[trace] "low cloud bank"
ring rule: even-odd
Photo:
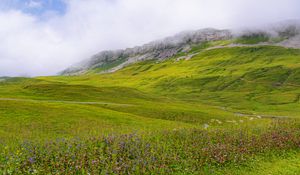
[[[63,14],[59,13],[55,13],[50,9],[41,14],[33,14],[24,12],[24,10],[10,7],[6,4],[5,8],[2,6],[0,13],[0,76],[26,76],[53,75],[71,65],[87,58],[102,50],[119,49],[143,44],[153,40],[159,39],[186,30],[193,30],[202,28],[211,27],[222,29],[232,28],[237,29],[247,27],[255,27],[278,22],[289,19],[300,19],[300,2],[296,0],[277,0],[279,1],[265,0],[256,1],[250,0],[187,0],[153,0],[149,1],[131,0],[65,0],[66,10]],[[31,1],[32,8],[41,8],[40,0]]]

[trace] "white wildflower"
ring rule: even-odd
[[[204,129],[206,129],[210,126],[208,124],[204,124],[203,128],[204,126]]]
[[[223,123],[219,120],[217,120],[215,121],[219,124],[221,124]]]

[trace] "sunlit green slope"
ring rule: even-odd
[[[219,106],[228,107],[252,113],[256,111],[262,114],[271,115],[296,117],[300,114],[298,108],[299,104],[300,86],[300,50],[271,46],[257,46],[255,47],[243,47],[223,48],[201,51],[190,59],[186,60],[184,57],[180,60],[176,58],[161,62],[154,61],[148,61],[135,64],[125,68],[115,73],[107,74],[94,74],[70,77],[50,77],[38,78],[41,80],[55,81],[71,85],[81,85],[83,84],[95,87],[125,87],[137,89],[143,92],[179,99],[186,102],[211,104]]]
[[[0,119],[2,125],[0,135],[6,135],[22,137],[35,137],[39,135],[50,137],[63,136],[74,136],[92,134],[101,134],[111,132],[127,132],[137,130],[149,131],[169,129],[188,128],[194,127],[203,129],[203,124],[210,123],[213,118],[225,123],[232,120],[243,120],[248,121],[249,117],[299,117],[300,111],[299,99],[300,89],[300,50],[271,46],[235,47],[208,49],[200,45],[196,47],[189,53],[182,54],[164,61],[147,61],[134,64],[114,73],[106,74],[97,74],[92,72],[88,74],[77,76],[66,76],[27,78],[13,78],[0,82]]]

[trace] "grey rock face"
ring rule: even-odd
[[[278,45],[285,47],[294,48],[300,48],[300,35],[296,35],[298,36],[295,36],[279,43]]]
[[[162,60],[169,58],[175,55],[180,52],[188,52],[190,49],[192,44],[197,44],[208,41],[212,41],[229,39],[232,37],[232,33],[228,30],[204,29],[200,30],[187,32],[183,32],[171,37],[156,41],[140,46],[132,48],[128,48],[123,50],[109,51],[103,51],[95,55],[91,58],[86,60],[63,71],[61,74],[66,75],[74,75],[81,74],[87,71],[117,62],[121,62],[121,63],[108,69],[102,72],[113,72],[135,62],[153,59]]]

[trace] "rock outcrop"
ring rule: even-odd
[[[229,30],[203,29],[201,30],[187,32],[183,32],[171,37],[149,43],[142,46],[135,47],[122,50],[110,51],[103,51],[93,56],[93,57],[82,62],[63,71],[61,74],[66,75],[72,75],[81,74],[89,70],[104,67],[111,64],[120,63],[101,72],[113,72],[122,68],[127,65],[140,61],[148,60],[152,59],[163,60],[171,57],[181,52],[186,52],[191,49],[191,45],[209,41],[224,40],[229,39],[233,36]]]

